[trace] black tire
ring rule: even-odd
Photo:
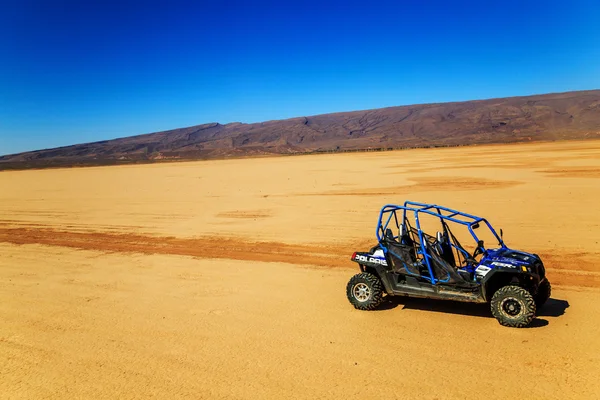
[[[503,287],[496,291],[491,300],[491,311],[493,315],[498,321],[503,326],[520,328],[528,326],[535,317],[536,309],[535,301],[532,295],[525,289],[517,286],[510,285]]]
[[[537,292],[535,296],[534,297],[536,305],[536,308],[539,309],[545,304],[550,297],[551,295],[551,286],[550,282],[546,279],[544,281],[539,284]]]
[[[381,280],[377,276],[370,273],[360,273],[351,278],[347,285],[347,297],[350,302],[356,309],[363,310],[372,310],[381,304],[383,297],[383,293]]]

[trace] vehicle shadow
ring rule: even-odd
[[[546,303],[537,313],[538,316],[557,317],[564,315],[566,311],[566,309],[570,307],[569,301],[554,298],[550,298]]]
[[[387,296],[384,302],[378,308],[378,310],[388,310],[400,307],[403,309],[418,310],[433,312],[448,313],[494,319],[488,304],[474,303],[467,303],[452,301],[421,298],[415,298],[400,296]],[[547,320],[538,317],[558,317],[563,315],[569,306],[568,301],[554,298],[550,298],[542,308],[537,313],[537,317],[530,323],[529,328],[543,327],[549,324]]]
[[[464,315],[492,318],[488,304],[466,303],[448,300],[443,300],[420,298],[416,298],[400,296],[388,296],[385,302],[377,309],[385,310],[393,309],[399,307],[403,309],[417,310]]]

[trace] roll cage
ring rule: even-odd
[[[420,277],[431,282],[432,284],[448,282],[457,274],[453,269],[457,267],[455,259],[459,261],[458,265],[477,263],[474,259],[477,251],[485,251],[484,244],[474,231],[481,224],[485,224],[496,239],[502,248],[507,248],[502,239],[486,219],[445,207],[433,204],[406,201],[402,206],[391,204],[383,206],[380,212],[376,231],[376,235],[382,249],[387,253],[389,240],[393,240],[412,247],[414,252],[414,258],[421,261],[429,272],[429,277],[422,275]],[[450,229],[448,223],[455,223],[466,227],[477,244],[477,249],[473,255],[469,254],[460,244]],[[423,232],[421,228],[420,215],[428,215],[439,218],[442,226],[443,234],[438,233],[437,238]],[[442,279],[434,274],[434,267],[438,267],[443,263],[448,277]],[[443,251],[437,251],[443,243],[447,248],[446,257],[439,256]],[[389,227],[392,222],[397,229],[398,235],[394,235]],[[414,217],[416,229],[411,226],[409,216]],[[406,264],[404,264],[407,274],[415,275]],[[401,222],[398,217],[402,211]]]

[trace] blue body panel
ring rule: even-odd
[[[516,267],[529,266],[540,258],[536,255],[507,248],[500,248],[498,249],[492,249],[486,250],[484,257],[480,260],[479,265],[486,265],[493,269],[493,268],[502,267],[502,265],[497,265],[493,263],[500,263],[510,265]]]

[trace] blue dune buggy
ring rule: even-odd
[[[354,307],[361,310],[371,310],[380,305],[385,293],[389,296],[408,296],[490,304],[492,314],[502,325],[512,327],[526,327],[535,317],[536,311],[550,298],[551,286],[546,277],[544,265],[538,255],[510,249],[504,243],[500,229],[500,236],[486,219],[437,205],[407,201],[402,205],[385,205],[380,211],[376,231],[378,244],[367,252],[355,252],[350,259],[359,264],[361,272],[350,279],[347,288],[347,297]],[[422,228],[423,222],[434,223],[440,228],[435,235],[426,234]],[[496,248],[487,248],[481,236],[489,237],[498,244]],[[458,237],[465,243],[475,243],[465,246],[460,244]],[[480,228],[485,230],[478,235],[474,232]]]

